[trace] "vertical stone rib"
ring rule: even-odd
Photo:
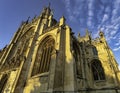
[[[57,56],[56,69],[55,74],[54,87],[54,91],[63,91],[64,89],[64,69],[65,55],[65,33],[66,33],[64,28],[62,26],[61,29],[58,30],[61,30],[60,34],[61,32],[60,37],[60,43],[59,52]]]
[[[51,47],[49,47],[48,56],[47,61],[46,70],[49,71],[50,62],[51,54]]]
[[[8,80],[9,76],[7,74],[3,74],[3,75],[0,81],[0,93],[3,93],[4,90]]]
[[[45,49],[41,50],[43,51],[42,54],[40,63],[39,68],[39,73],[42,73],[43,72],[43,68],[42,68],[44,64],[45,53]]]
[[[43,72],[46,72],[46,68],[48,55],[48,48],[46,46],[45,51],[45,56],[44,61]]]

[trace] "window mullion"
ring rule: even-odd
[[[39,67],[39,72],[37,73],[42,73],[43,72],[43,68],[45,55],[45,49],[43,49],[42,52],[42,54]]]
[[[46,72],[46,68],[48,56],[48,48],[46,46],[45,53],[44,62],[43,71]]]
[[[49,71],[50,61],[51,56],[52,46],[49,47],[48,58],[46,67],[47,71]]]

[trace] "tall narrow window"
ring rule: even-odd
[[[92,47],[92,50],[94,55],[98,55],[98,51],[97,51],[96,47]]]
[[[35,62],[34,63],[33,71],[32,72],[32,76],[37,75],[35,74],[40,74],[46,72],[50,71],[49,70],[51,57],[51,54],[53,50],[55,41],[54,40],[51,36],[46,37],[44,40],[43,40],[39,46],[37,53]]]
[[[94,81],[95,79],[96,81],[99,80],[105,80],[105,76],[103,67],[102,66],[100,61],[98,60],[94,60],[91,65],[92,70],[93,74]]]
[[[80,58],[80,51],[79,47],[76,42],[73,42],[73,46],[74,54],[73,55],[75,59],[76,67],[77,77],[81,78],[82,76],[82,68]]]
[[[4,74],[1,79],[0,82],[0,93],[4,93],[3,92],[5,88],[5,84],[6,85],[8,79],[8,75],[6,74]]]

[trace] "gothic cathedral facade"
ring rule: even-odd
[[[50,7],[45,7],[39,17],[35,17],[30,21],[28,20],[22,23],[15,34],[9,45],[8,45],[0,51],[0,93],[48,93],[46,92],[55,93],[111,93],[120,93],[120,72],[118,68],[118,65],[116,61],[112,52],[107,43],[103,32],[101,30],[99,33],[99,38],[93,40],[88,30],[86,30],[86,36],[80,36],[80,33],[76,38],[71,28],[65,23],[65,18],[61,17],[59,21],[56,21],[53,17]]]

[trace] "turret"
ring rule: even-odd
[[[62,26],[60,25],[65,25],[65,17],[63,15],[60,19],[60,24],[58,25]]]
[[[48,28],[48,25],[50,25],[49,21],[50,23],[53,17],[52,10],[50,8],[50,4],[48,7],[44,7],[40,16],[42,20],[42,23],[46,25]]]
[[[48,18],[51,13],[51,11],[50,7],[44,7],[44,8],[41,15],[43,18]]]
[[[45,29],[47,29],[47,28],[52,26],[53,22],[53,14],[51,9],[50,8],[50,4],[48,7],[44,7],[44,8],[40,16],[39,27],[40,25],[39,29],[40,27],[39,34],[45,33],[46,32]]]

